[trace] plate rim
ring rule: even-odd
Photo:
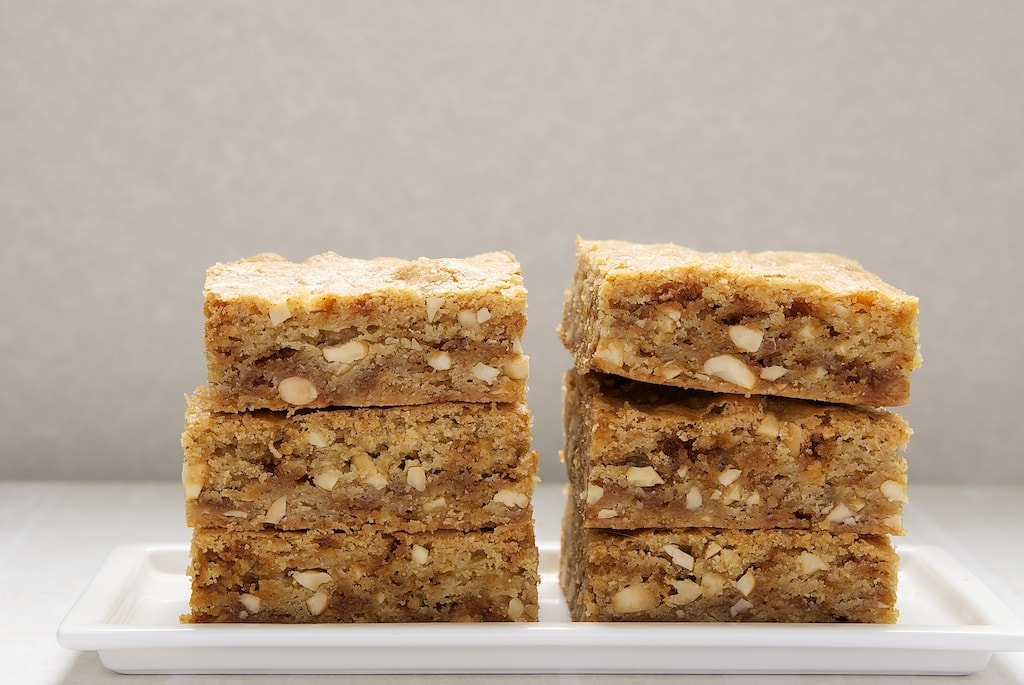
[[[161,663],[159,656],[206,655],[213,647],[230,660],[232,653],[330,648],[340,655],[395,644],[417,651],[469,646],[512,653],[524,649],[602,650],[627,649],[675,650],[674,654],[727,647],[753,650],[780,649],[864,651],[890,655],[911,651],[962,659],[960,667],[930,671],[895,665],[864,673],[971,673],[983,668],[993,653],[1024,651],[1024,621],[952,555],[937,545],[897,545],[897,552],[908,561],[922,565],[954,592],[964,583],[971,585],[971,596],[958,593],[978,615],[979,623],[959,625],[897,624],[639,623],[580,623],[568,622],[504,623],[318,624],[314,625],[224,624],[125,625],[104,617],[115,617],[130,583],[154,569],[154,554],[177,554],[187,563],[188,546],[181,543],[122,545],[113,549],[59,626],[56,640],[67,649],[98,652],[106,667],[123,672],[196,673],[215,671]],[[524,663],[521,668],[496,667],[491,673],[567,672],[653,672],[636,667],[621,671],[605,668],[590,670],[569,664],[535,669]],[[457,663],[411,670],[394,667],[377,670],[362,668],[316,669],[324,673],[464,672]],[[861,673],[851,669],[802,671],[798,668],[738,670],[729,667],[714,670],[654,669],[658,672]],[[540,541],[541,561],[557,551],[557,543]],[[542,582],[557,582],[557,571],[542,569]],[[311,672],[285,666],[279,673]],[[254,672],[221,667],[216,672]]]

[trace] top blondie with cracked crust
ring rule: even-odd
[[[911,372],[921,364],[917,329],[918,300],[881,280],[852,260],[829,254],[794,252],[745,252],[705,253],[672,244],[637,244],[628,242],[578,240],[575,276],[565,302],[559,333],[581,373],[596,370],[646,382],[729,393],[771,395],[867,406],[899,406],[909,402]]]
[[[526,295],[518,262],[510,253],[498,252],[461,259],[353,259],[326,252],[296,264],[272,253],[214,266],[207,271],[204,302],[206,355],[211,403],[217,411],[234,412],[258,409],[289,410],[301,407],[414,405],[440,401],[523,402],[529,363],[520,345],[526,324]]]

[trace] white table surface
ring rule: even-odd
[[[95,653],[68,651],[56,643],[56,629],[112,548],[123,544],[188,543],[189,531],[184,525],[180,485],[164,483],[51,483],[0,481],[0,682],[22,685],[114,683],[307,683],[514,683],[518,682],[593,683],[850,683],[921,682],[907,677],[737,676],[510,675],[500,676],[125,676],[105,670]],[[1024,617],[1024,488],[967,487],[912,485],[906,520],[910,534],[901,542],[938,545],[949,551]],[[960,683],[1024,683],[1024,654],[995,654],[986,670],[950,681]],[[556,530],[560,511],[537,510],[538,527]],[[929,676],[927,682],[946,680]]]

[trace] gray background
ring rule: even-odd
[[[8,2],[0,5],[0,290],[4,299],[0,336],[0,478],[176,479],[184,394],[203,382],[201,294],[207,265],[272,250],[297,260],[328,249],[352,256],[461,256],[501,248],[518,254],[529,291],[530,402],[545,480],[560,480],[560,376],[570,362],[554,333],[572,266],[575,236],[676,242],[701,249],[809,249],[849,255],[920,299],[924,367],[914,375],[912,403],[902,411],[917,431],[908,453],[912,481],[1024,483],[1021,348],[1024,222],[1024,3],[1016,2],[467,2]]]

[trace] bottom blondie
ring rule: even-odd
[[[718,529],[638,530],[632,531],[583,528],[581,515],[570,499],[563,530],[561,581],[573,621],[784,622],[835,622],[894,623],[898,615],[895,608],[898,558],[887,537],[799,530],[728,530]]]
[[[538,555],[531,521],[481,531],[463,532],[449,530],[412,534],[401,532],[383,533],[371,526],[352,533],[331,533],[194,529],[189,572],[192,580],[191,613],[182,617],[182,622],[306,623],[524,621],[538,620]]]

